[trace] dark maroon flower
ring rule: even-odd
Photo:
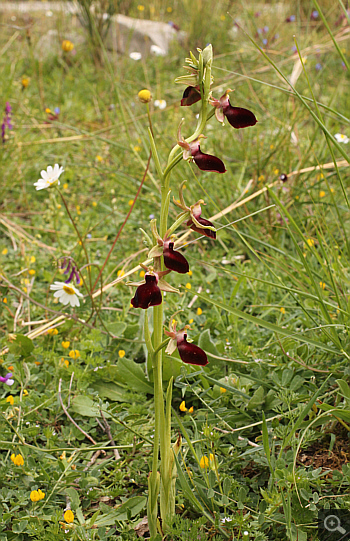
[[[237,107],[233,107],[229,104],[223,108],[223,113],[226,117],[228,121],[234,128],[238,129],[253,126],[258,122],[254,114],[250,111],[244,108]]]
[[[203,218],[200,217],[200,216],[196,218],[196,221],[203,226],[205,227],[203,228],[202,228],[195,224],[192,220],[192,219],[187,222],[187,225],[194,231],[213,239],[216,239],[216,231],[214,231],[210,229],[207,228],[210,227],[214,227],[214,225],[210,221]]]
[[[226,117],[228,121],[234,128],[238,129],[245,128],[250,126],[254,126],[257,122],[255,115],[250,111],[244,108],[238,107],[233,107],[230,103],[229,98],[229,94],[231,91],[229,88],[222,97],[218,100],[214,98],[211,100],[211,104],[215,106],[215,115],[218,121],[222,123],[224,122],[224,118]]]
[[[189,270],[189,266],[188,262],[184,256],[179,252],[174,250],[174,242],[169,240],[165,240],[163,246],[163,254],[165,267],[170,270],[183,274],[187,273]]]
[[[182,138],[180,132],[181,124],[178,133],[178,145],[184,149],[183,156],[184,159],[187,160],[192,157],[197,166],[202,170],[207,171],[221,173],[225,173],[226,169],[224,163],[220,159],[215,156],[207,154],[201,152],[200,147],[200,139],[206,137],[200,134],[196,140],[189,143]]]
[[[288,179],[287,175],[285,174],[281,174],[280,177],[279,177],[282,182],[286,182]]]
[[[179,332],[176,337],[177,343],[177,347],[181,359],[184,363],[189,364],[201,366],[206,366],[208,363],[207,355],[202,349],[194,344],[187,342],[187,334],[184,332]]]
[[[193,87],[194,86],[190,86],[185,89],[181,102],[181,106],[190,106],[195,103],[199,101],[200,101],[201,97],[199,86]]]
[[[214,172],[221,173],[225,173],[226,169],[224,164],[221,159],[215,156],[207,154],[201,152],[199,145],[197,153],[192,154],[194,161],[199,168],[204,171]]]
[[[146,309],[152,306],[160,305],[162,302],[162,297],[160,289],[157,284],[158,280],[156,275],[146,274],[145,277],[145,283],[139,286],[136,291],[131,303],[134,308],[139,308]]]

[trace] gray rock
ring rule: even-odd
[[[178,39],[183,39],[183,32],[178,32],[167,23],[148,20],[136,19],[119,14],[113,16],[106,40],[106,48],[125,54],[136,52],[141,53],[142,57],[152,54],[163,56],[168,53],[171,41]]]

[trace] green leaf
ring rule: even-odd
[[[106,329],[114,336],[118,337],[122,335],[127,327],[127,325],[125,322],[117,321],[115,322],[109,323],[105,325]]]
[[[9,343],[9,352],[17,356],[21,356],[26,357],[30,356],[31,352],[33,351],[34,347],[32,340],[26,336],[17,333],[15,340]]]
[[[126,390],[122,387],[112,382],[106,382],[102,381],[93,384],[93,388],[97,391],[100,397],[107,398],[114,401],[125,402],[129,402],[131,399]]]
[[[80,503],[80,499],[77,490],[72,487],[65,489],[66,494],[68,497],[71,503],[71,506],[72,510],[76,510],[79,507]]]
[[[340,389],[342,394],[346,399],[350,400],[350,390],[349,386],[346,381],[342,379],[341,379],[336,380],[336,381]]]
[[[254,393],[247,406],[247,409],[252,410],[257,408],[261,406],[264,402],[264,389],[261,385]]]
[[[115,521],[125,521],[141,512],[146,506],[147,498],[142,496],[136,496],[131,498],[130,498],[121,505],[117,509],[113,509],[108,513],[98,517],[95,522],[95,526],[108,526],[115,525]]]
[[[210,329],[205,329],[200,335],[198,342],[198,346],[208,353],[212,353],[214,355],[219,356],[219,352],[218,352],[214,343],[212,342],[210,334]]]
[[[153,387],[147,380],[141,365],[137,364],[133,361],[123,358],[118,361],[118,372],[120,376],[130,389],[135,391],[144,393],[153,394],[154,390]]]
[[[82,395],[74,397],[70,410],[80,415],[88,417],[101,417],[99,406],[90,397]],[[104,411],[103,413],[106,418],[110,418],[110,415]]]
[[[262,423],[262,427],[263,445],[265,453],[270,469],[273,477],[274,475],[274,471],[271,465],[271,453],[269,445],[269,441],[267,425],[265,415],[263,411],[262,413],[262,419],[263,419]]]

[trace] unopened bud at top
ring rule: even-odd
[[[148,103],[151,101],[152,97],[152,96],[149,90],[148,89],[144,89],[140,91],[139,90],[138,96],[139,100],[143,103]]]

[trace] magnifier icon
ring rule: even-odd
[[[345,529],[341,526],[340,520],[337,516],[333,515],[328,515],[324,520],[324,526],[328,531],[333,532],[337,531],[341,534],[343,535],[347,533]]]

